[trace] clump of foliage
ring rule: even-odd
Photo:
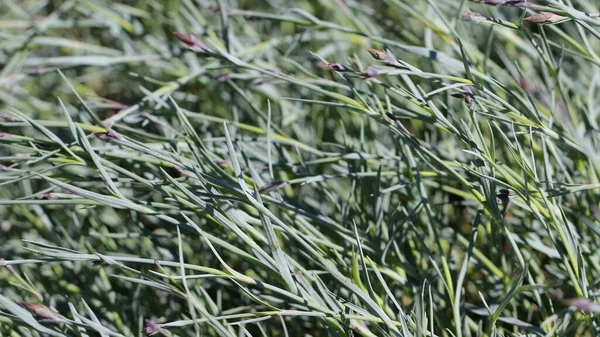
[[[599,307],[595,302],[600,280],[600,127],[600,68],[600,5],[593,0],[418,0],[350,1],[151,0],[3,0],[0,4],[0,334],[7,336],[131,336],[140,334],[174,336],[496,336],[501,335],[596,336]]]

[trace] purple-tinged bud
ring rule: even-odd
[[[53,69],[45,67],[37,67],[35,68],[31,68],[28,72],[29,75],[41,75],[49,72]]]
[[[128,106],[119,102],[113,100],[109,100],[108,103],[111,108],[118,109],[124,109],[128,108]]]
[[[463,21],[479,23],[477,22],[483,22],[487,21],[487,18],[481,14],[477,12],[465,12],[461,14],[461,18]]]
[[[386,52],[380,50],[374,49],[370,48],[372,49],[368,49],[368,51],[374,59],[378,60],[390,65],[394,65],[398,63],[395,57],[391,55]]]
[[[578,310],[580,310],[587,313],[600,313],[600,305],[588,299],[584,298],[573,298],[575,299],[571,299],[565,300],[565,303],[574,308]]]
[[[48,320],[58,320],[59,316],[53,312],[48,308],[42,305],[37,304],[30,302],[24,301],[20,303],[31,312],[40,318]]]
[[[230,79],[231,75],[228,73],[220,73],[222,74],[218,74],[215,79],[220,82],[224,82]]]
[[[524,19],[526,21],[533,22],[531,23],[547,24],[551,24],[560,22],[565,20],[568,18],[549,12],[541,12],[532,15]]]
[[[120,140],[122,139],[122,135],[112,129],[108,128],[105,132],[99,132],[94,134],[101,139],[106,140]]]
[[[473,105],[473,93],[469,86],[461,86],[461,88],[462,92],[454,93],[451,94],[451,97],[462,99],[469,109],[472,109]]]
[[[483,4],[493,6],[513,6],[518,7],[527,8],[531,7],[531,3],[528,3],[522,0],[472,0],[472,1]]]
[[[148,336],[151,336],[157,334],[162,329],[162,325],[151,319],[145,319],[146,325],[144,328],[143,333]]]
[[[505,0],[483,0],[483,4],[495,6],[498,6],[506,4],[507,1]]]
[[[208,48],[204,43],[191,34],[187,34],[179,32],[173,32],[176,38],[185,44],[186,48],[193,51],[197,51],[208,54],[213,54],[213,51]]]
[[[517,2],[513,4],[514,7],[525,8],[532,8],[533,6],[533,4],[528,2]]]
[[[168,125],[165,122],[147,112],[143,112],[139,115],[154,123],[158,125],[164,126]]]
[[[228,167],[228,165],[226,161],[222,160],[213,160],[213,163],[217,165],[218,166],[223,169],[227,167]]]
[[[556,299],[559,300],[563,300],[564,298],[564,291],[563,293],[562,289],[558,288],[559,289],[556,289],[551,292],[551,296]]]
[[[365,69],[362,74],[363,78],[367,79],[372,78],[382,73],[382,70],[378,68],[370,66]]]
[[[339,72],[344,72],[348,71],[348,68],[338,63],[330,63],[326,65],[327,69],[334,70],[332,71]]]
[[[19,119],[12,115],[9,114],[5,114],[1,117],[6,121],[11,122],[15,122],[20,121]]]
[[[221,6],[217,5],[211,5],[206,8],[210,11],[215,12],[217,13],[221,11]],[[231,12],[231,8],[227,7],[223,7],[224,11],[226,14],[230,14]]]
[[[473,100],[472,96],[465,96],[464,101],[465,105],[470,109],[474,108],[473,107]]]
[[[16,271],[13,266],[8,264],[3,258],[0,258],[0,267],[6,267],[9,271],[11,274],[15,275],[17,274]]]
[[[11,274],[16,275],[17,273],[13,266],[11,265],[6,265],[6,267],[9,271]]]
[[[194,36],[190,34],[186,34],[179,32],[173,32],[173,35],[177,38],[182,42],[188,46],[195,46],[198,41]]]
[[[266,193],[277,190],[283,187],[288,183],[284,181],[275,180],[270,183],[263,186],[259,189],[259,192],[264,193]]]
[[[36,195],[36,199],[43,200],[54,200],[59,198],[53,193],[44,193],[37,196]]]
[[[591,205],[590,207],[590,211],[592,215],[595,219],[600,220],[600,207],[599,207],[596,205]]]
[[[174,169],[178,172],[180,176],[187,177],[193,176],[193,173],[190,171],[185,169],[185,168],[177,166],[174,166]]]
[[[328,64],[322,61],[316,61],[315,64],[316,67],[320,69],[327,70],[328,68]]]
[[[122,138],[122,136],[118,133],[112,129],[107,129],[106,135],[111,138],[114,139],[121,140]]]

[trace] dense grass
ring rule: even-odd
[[[140,0],[0,0],[0,262],[0,336],[133,336],[145,333],[172,336],[497,336],[502,335],[597,336],[599,308],[594,302],[600,283],[600,129],[600,56],[600,5],[594,0],[503,1],[417,0],[352,1]]]

